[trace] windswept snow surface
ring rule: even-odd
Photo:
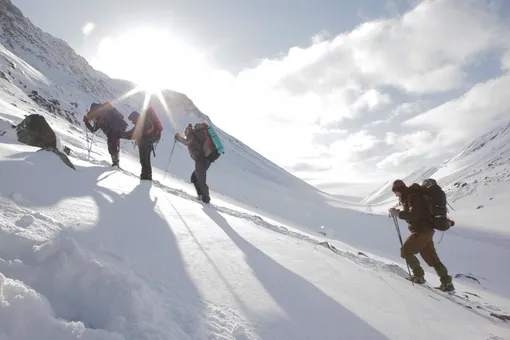
[[[176,177],[156,171],[154,184],[138,181],[139,163],[128,151],[122,155],[123,171],[108,167],[104,143],[95,145],[89,159],[84,133],[63,134],[63,143],[75,141],[71,159],[77,170],[65,166],[56,155],[17,143],[7,121],[9,116],[2,116],[0,149],[0,339],[244,339],[510,339],[509,323],[493,317],[489,313],[508,314],[510,310],[508,295],[508,245],[504,241],[447,237],[438,249],[453,273],[472,274],[480,283],[468,278],[455,279],[456,287],[471,309],[462,306],[438,291],[412,285],[404,279],[406,270],[398,256],[398,240],[388,217],[366,214],[334,206],[334,199],[319,195],[308,196],[307,186],[278,190],[278,185],[262,179],[249,185],[264,187],[273,201],[267,202],[244,191],[244,202],[213,192],[213,206],[194,201],[192,185]],[[236,184],[242,177],[223,182],[216,177],[216,188]],[[62,131],[65,124],[54,118],[51,125]],[[330,238],[326,244],[318,231],[324,231]],[[438,284],[436,277],[429,272],[430,284]],[[245,172],[257,171],[247,166]]]
[[[453,216],[459,223],[437,246],[439,254],[454,276],[459,299],[429,288],[414,286],[404,279],[407,270],[399,254],[399,244],[393,223],[387,216],[367,213],[370,209],[384,211],[392,201],[385,188],[375,195],[385,202],[351,203],[317,190],[272,163],[218,128],[227,152],[211,168],[207,175],[213,198],[211,206],[195,201],[189,178],[193,165],[184,146],[178,144],[169,162],[174,132],[182,129],[187,122],[210,121],[184,94],[163,92],[164,105],[152,98],[165,128],[153,160],[155,183],[140,183],[137,150],[131,142],[122,142],[121,170],[111,170],[104,136],[86,134],[80,121],[91,102],[112,101],[125,114],[142,107],[143,93],[115,101],[134,87],[130,83],[111,79],[94,70],[66,44],[34,27],[8,0],[0,0],[0,227],[0,339],[52,339],[223,339],[510,339],[509,324],[489,314],[510,314],[510,233],[504,222],[497,229],[483,222],[482,208],[475,216],[462,209]],[[55,154],[17,143],[12,126],[31,113],[41,113],[56,132],[62,145],[69,146],[76,172],[63,164]],[[494,193],[493,187],[472,191],[455,205],[473,205],[476,194],[500,222],[508,211],[503,185],[502,192]],[[502,179],[501,170],[478,168],[477,177],[492,171]],[[426,267],[429,284],[438,285],[438,278]],[[405,225],[401,223],[403,237],[409,235]],[[455,185],[454,171],[448,179]]]
[[[485,316],[447,300],[440,293],[413,286],[402,278],[406,272],[397,265],[339,250],[333,251],[320,245],[320,239],[281,225],[220,200],[209,206],[196,202],[187,192],[173,189],[185,184],[172,179],[169,186],[141,182],[126,170],[116,170],[75,158],[76,171],[68,168],[53,154],[13,143],[0,143],[0,204],[2,208],[0,238],[0,339],[357,339],[508,339],[510,329],[504,321]],[[458,289],[476,293],[495,310],[509,310],[509,301],[490,292],[458,282]]]

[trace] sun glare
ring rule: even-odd
[[[106,72],[113,77],[128,79],[136,83],[139,89],[151,93],[156,93],[163,89],[168,88],[183,91],[192,87],[194,82],[205,76],[207,65],[204,55],[193,49],[183,40],[173,35],[167,30],[144,28],[140,28],[127,31],[123,34],[116,37],[106,37],[99,43],[97,56],[94,60],[94,66]]]

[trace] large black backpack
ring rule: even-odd
[[[434,229],[442,231],[446,231],[450,228],[450,224],[449,220],[447,216],[448,211],[447,208],[447,203],[446,194],[434,179],[428,179],[422,182],[423,193],[427,206],[427,210],[428,214],[432,221],[434,225]]]

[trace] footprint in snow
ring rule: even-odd
[[[34,216],[30,215],[25,215],[23,216],[15,222],[15,225],[21,228],[26,228],[30,226],[35,220]]]

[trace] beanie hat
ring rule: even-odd
[[[399,179],[398,179],[394,181],[392,185],[392,191],[395,192],[401,192],[405,189],[407,188],[407,187],[403,181]]]
[[[137,111],[133,111],[128,117],[128,121],[129,120],[132,122],[136,121],[140,115]]]
[[[186,137],[193,129],[193,127],[191,123],[188,123],[188,124],[184,130],[184,133]]]

